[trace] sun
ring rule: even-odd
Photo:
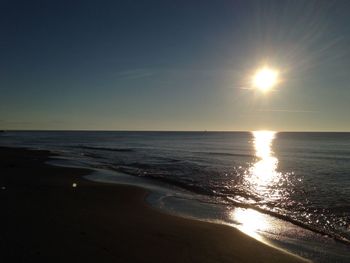
[[[257,70],[253,77],[252,83],[253,82],[254,87],[264,92],[266,92],[270,90],[278,83],[278,79],[279,75],[278,71],[270,68],[269,67],[265,67],[258,70]]]

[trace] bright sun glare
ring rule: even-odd
[[[278,81],[278,77],[279,73],[276,70],[266,67],[260,69],[254,74],[253,79],[253,86],[260,90],[264,92],[266,92],[270,90],[276,85]]]

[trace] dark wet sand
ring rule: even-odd
[[[49,153],[44,151],[33,151],[22,149],[0,148],[0,205],[1,209],[0,256],[0,262],[195,262],[301,262],[301,259],[261,243],[228,226],[195,221],[164,214],[150,207],[143,201],[147,192],[141,188],[96,183],[85,180],[81,176],[90,172],[85,170],[49,166],[43,163],[49,158]],[[71,187],[73,183],[77,184],[76,188]]]

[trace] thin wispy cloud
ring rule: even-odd
[[[137,79],[149,77],[155,74],[155,72],[153,71],[148,70],[144,69],[134,69],[136,70],[131,70],[121,71],[117,73],[118,77],[124,79]]]
[[[316,113],[319,111],[311,110],[299,110],[283,109],[260,109],[256,111],[263,112],[276,112],[293,113]]]

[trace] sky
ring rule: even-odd
[[[208,130],[221,131],[256,130],[264,129],[282,131],[350,131],[350,1],[267,1],[189,1],[131,1],[65,1],[32,1],[1,0],[0,8],[0,129],[49,130]],[[265,64],[280,71],[280,81],[273,91],[265,94],[252,88],[251,79],[254,72]]]

